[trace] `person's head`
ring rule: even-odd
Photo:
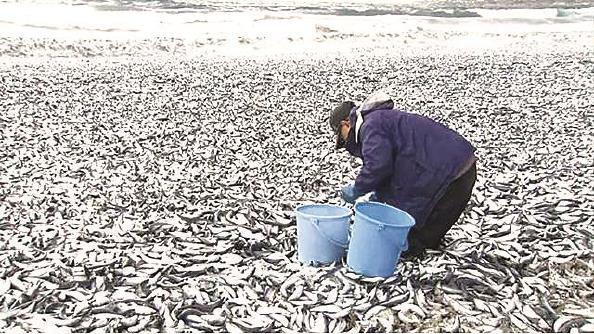
[[[336,135],[336,148],[338,149],[344,147],[349,133],[351,124],[349,118],[351,110],[356,107],[355,103],[349,101],[345,101],[340,104],[332,110],[330,114],[330,118],[329,122],[332,129]]]

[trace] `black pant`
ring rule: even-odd
[[[424,225],[420,227],[414,226],[409,233],[408,239],[409,243],[409,248],[408,255],[415,255],[420,253],[426,248],[437,249],[444,236],[458,219],[464,210],[471,197],[473,187],[476,180],[476,162],[469,170],[450,184],[443,196],[439,199]]]

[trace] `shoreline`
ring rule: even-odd
[[[239,44],[235,46],[219,46],[197,45],[197,41],[175,38],[158,38],[120,41],[116,40],[64,40],[56,39],[0,38],[3,45],[0,49],[0,59],[15,60],[21,58],[80,59],[114,59],[153,58],[172,58],[177,57],[188,59],[199,57],[256,58],[321,58],[330,56],[343,57],[365,53],[392,56],[400,54],[412,56],[426,54],[446,55],[450,54],[482,54],[521,53],[590,52],[594,51],[594,46],[591,42],[594,38],[594,31],[589,32],[520,34],[512,36],[496,34],[478,39],[473,39],[466,36],[443,40],[428,39],[424,40],[408,39],[383,39],[371,41],[359,39],[366,42],[357,43],[357,40],[331,41],[320,42],[310,45],[297,43],[277,48],[266,47],[258,49],[248,44]]]

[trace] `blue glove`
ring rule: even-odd
[[[365,194],[361,192],[352,184],[353,185],[348,185],[342,188],[341,191],[341,196],[344,201],[350,203],[350,204],[354,204],[357,198],[358,198]]]

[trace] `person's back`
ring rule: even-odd
[[[473,155],[474,147],[465,139],[456,132],[437,122],[427,117],[395,109],[371,110],[364,117],[364,122],[360,134],[363,139],[366,127],[374,126],[385,127],[385,131],[393,137],[392,142],[396,156],[410,159],[433,171],[444,171],[454,173]]]

